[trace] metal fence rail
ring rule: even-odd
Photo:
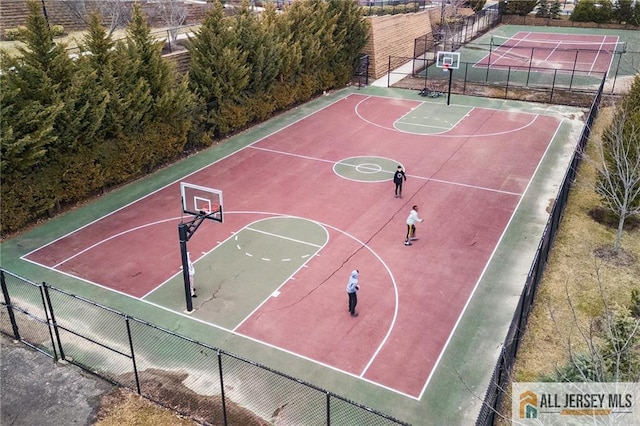
[[[138,394],[206,424],[262,424],[266,423],[317,425],[407,425],[404,422],[308,383],[249,360],[183,336],[44,283],[37,284],[0,268],[0,282],[2,289],[0,304],[0,331],[55,359],[68,361],[115,384],[135,390]]]
[[[605,78],[603,78],[599,88],[592,102],[588,117],[579,138],[570,164],[566,172],[549,217],[517,306],[484,399],[483,404],[476,422],[476,426],[492,426],[499,415],[503,398],[510,393],[507,388],[510,382],[510,377],[521,339],[525,332],[529,314],[532,308],[535,295],[543,275],[544,269],[565,209],[570,191],[573,185],[582,157],[585,147],[591,133],[592,125],[597,115],[604,88]]]
[[[389,79],[397,82],[391,86],[398,88],[421,90],[425,88],[442,92],[448,92],[450,72],[451,72],[451,94],[457,94],[539,102],[578,106],[588,106],[599,89],[605,73],[592,72],[587,75],[579,70],[562,70],[551,68],[523,68],[519,66],[500,68],[475,67],[475,63],[460,62],[460,68],[450,71],[445,71],[435,66],[435,59],[389,57]],[[411,73],[394,71],[398,64],[412,63]],[[613,93],[613,86],[610,82],[611,93]]]

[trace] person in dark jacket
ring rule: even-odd
[[[398,165],[396,172],[395,171],[393,180],[395,184],[395,198],[401,198],[402,196],[402,185],[405,180],[406,182],[406,175],[402,167],[403,166]]]

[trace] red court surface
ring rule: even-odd
[[[527,70],[531,69],[537,71],[544,69],[551,73],[555,70],[562,72],[575,72],[585,75],[602,75],[608,71],[619,42],[619,37],[608,35],[588,35],[530,32],[520,31],[508,39],[491,39],[497,44],[491,48],[491,52],[473,66],[478,67],[488,67],[502,69]]]
[[[453,330],[561,122],[557,118],[523,112],[474,108],[450,130],[433,136],[396,130],[394,123],[422,104],[434,116],[444,105],[352,94],[182,179],[190,183],[221,189],[224,193],[225,223],[204,224],[189,244],[191,253],[206,253],[250,223],[269,216],[290,215],[321,223],[329,232],[329,243],[279,289],[279,297],[270,297],[230,331],[298,355],[413,398],[420,398]],[[25,256],[29,261],[135,297],[143,297],[181,270],[177,230],[180,219],[179,182],[174,183]],[[345,159],[360,156],[386,158],[405,166],[408,176],[401,199],[394,198],[392,181],[372,182],[347,179],[335,173],[332,167]],[[359,268],[361,276],[357,319],[348,315],[345,289],[350,270]],[[419,239],[410,248],[403,245],[407,214],[415,203],[425,221],[417,225]]]

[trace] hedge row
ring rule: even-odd
[[[1,162],[2,234],[18,231],[36,220],[52,216],[96,194],[138,178],[183,156],[186,151],[205,148],[217,140],[332,88],[344,86],[349,80],[368,33],[358,2],[338,0],[304,0],[294,2],[281,13],[272,4],[260,15],[253,14],[247,1],[234,17],[225,17],[221,2],[209,12],[200,29],[189,41],[191,67],[188,75],[180,82],[172,66],[161,58],[161,45],[154,41],[140,8],[135,6],[125,40],[114,42],[101,25],[101,17],[93,15],[79,55],[74,59],[69,58],[64,45],[56,44],[37,1],[29,0],[30,13],[26,29],[22,35],[25,46],[19,57],[3,57],[0,78],[2,93],[0,116],[2,140],[2,158]]]

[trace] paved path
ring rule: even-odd
[[[0,424],[16,426],[79,425],[93,425],[98,410],[101,396],[111,392],[115,389],[113,385],[88,373],[73,365],[64,365],[55,363],[52,358],[32,349],[20,342],[16,342],[0,333]]]

